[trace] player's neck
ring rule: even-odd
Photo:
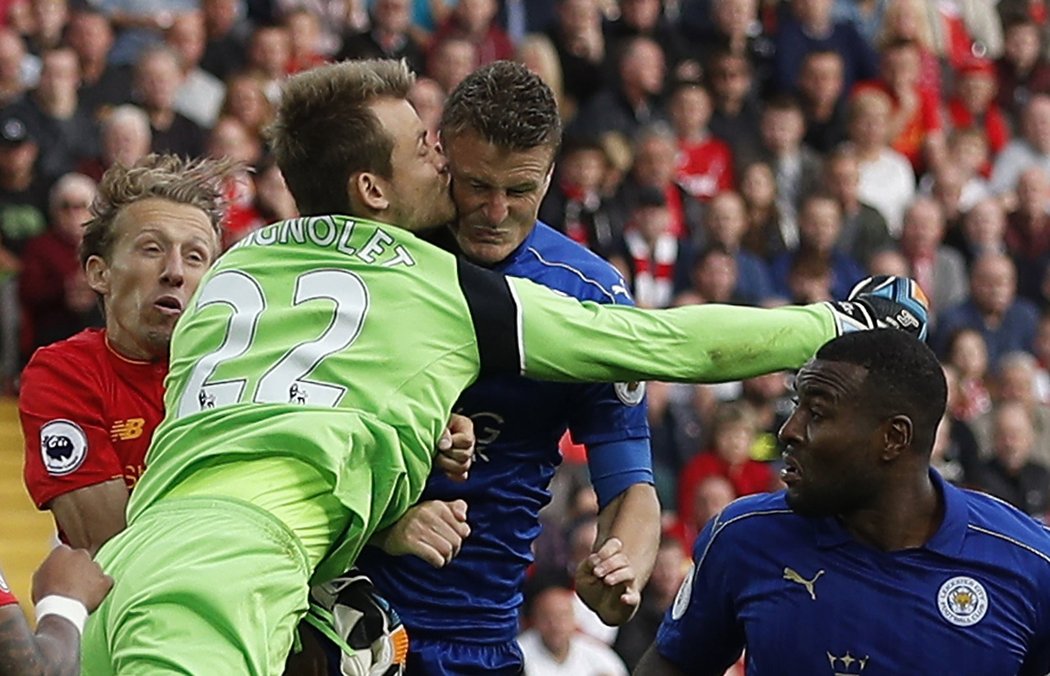
[[[884,491],[874,505],[841,517],[844,525],[855,538],[868,545],[884,551],[895,551],[920,547],[926,544],[938,530],[944,518],[944,500],[925,472],[921,477],[893,483],[893,488]]]

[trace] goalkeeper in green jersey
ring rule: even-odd
[[[416,238],[413,232],[442,224],[454,217],[443,156],[405,97],[413,80],[403,62],[356,61],[318,68],[287,80],[272,135],[273,152],[304,218],[276,223],[253,233],[224,255],[205,277],[174,333],[165,401],[166,417],[155,433],[144,472],[128,505],[128,528],[101,548],[97,559],[115,580],[114,589],[89,622],[84,637],[84,674],[278,674],[292,645],[294,627],[307,608],[308,585],[343,573],[371,535],[393,524],[419,496],[430,469],[433,451],[459,393],[481,374],[515,373],[548,380],[607,382],[652,379],[695,382],[729,380],[800,366],[826,341],[843,332],[892,322],[917,334],[925,330],[925,309],[908,281],[895,279],[852,302],[772,309],[707,305],[660,311],[582,303],[525,280],[509,278],[470,265]]]

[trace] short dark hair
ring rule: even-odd
[[[521,64],[510,61],[495,61],[476,70],[465,78],[451,93],[445,104],[441,121],[441,134],[446,138],[468,131],[475,132],[487,141],[501,148],[513,150],[527,150],[542,146],[550,147],[552,161],[561,139],[562,128],[555,95],[540,77]]]
[[[907,415],[913,422],[913,448],[924,453],[929,453],[946,406],[947,386],[942,368],[932,350],[923,342],[903,331],[894,328],[848,333],[827,343],[818,350],[816,358],[820,360],[855,364],[868,370],[862,388],[863,404],[877,416],[886,417],[899,414]]]
[[[395,142],[369,106],[376,100],[382,98],[406,99],[414,78],[404,61],[384,60],[356,60],[318,67],[291,77],[285,82],[275,120],[267,132],[273,153],[302,215],[336,214],[350,211],[346,185],[351,174],[364,171],[390,178],[393,172],[391,156]]]

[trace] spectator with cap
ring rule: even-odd
[[[13,110],[0,117],[0,233],[4,247],[18,255],[29,239],[44,232],[47,224],[46,218],[48,194],[48,183],[35,171],[39,149],[36,138],[22,117]]]

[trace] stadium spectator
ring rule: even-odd
[[[38,71],[39,63],[35,64],[35,68],[27,68],[27,64],[36,63],[36,58],[28,56],[23,38],[16,32],[9,27],[0,26],[0,107],[5,107],[21,98],[29,86],[27,69]]]
[[[636,672],[639,676],[717,673],[737,660],[746,644],[747,673],[774,673],[788,664],[795,673],[841,671],[877,663],[892,673],[1012,673],[1031,667],[1032,674],[1050,670],[1050,626],[1042,610],[1050,606],[1050,531],[999,500],[954,488],[929,466],[930,453],[945,406],[946,384],[935,355],[921,343],[897,331],[849,334],[825,344],[795,380],[800,402],[779,435],[786,445],[785,492],[737,500],[706,528],[694,545],[694,566]],[[885,617],[905,618],[906,631],[871,631]],[[849,617],[826,612],[844,599],[851,600]],[[1010,648],[988,652],[982,646],[992,643]],[[947,624],[968,631],[938,631]]]
[[[478,56],[476,47],[471,41],[460,38],[451,37],[435,44],[431,47],[427,61],[427,73],[434,81],[438,83],[447,95],[466,77],[477,67]]]
[[[165,31],[165,41],[179,57],[179,65],[182,78],[175,98],[174,109],[204,129],[210,128],[216,121],[220,107],[225,97],[225,84],[215,76],[200,67],[206,44],[206,29],[203,15],[198,11],[182,13],[175,17],[171,27]]]
[[[760,160],[766,161],[773,170],[776,181],[778,209],[785,222],[797,222],[801,199],[818,187],[822,169],[820,157],[811,149],[801,144],[805,131],[804,117],[798,101],[793,98],[777,96],[768,100],[764,106],[759,125],[761,140]]]
[[[691,242],[674,235],[672,213],[665,196],[660,190],[650,187],[642,187],[635,196],[618,249],[613,252],[610,260],[629,283],[635,302],[641,307],[656,308],[668,308],[677,292],[686,288],[692,257]]]
[[[125,104],[110,110],[101,123],[101,152],[99,156],[80,163],[77,171],[98,182],[109,167],[116,163],[126,166],[132,166],[149,153],[152,141],[148,115],[139,108],[129,104]]]
[[[134,76],[134,94],[138,103],[149,117],[152,137],[151,150],[155,153],[169,153],[191,158],[200,156],[203,152],[205,140],[205,132],[200,126],[174,109],[183,78],[178,55],[170,48],[162,44],[144,49],[135,65]]]
[[[621,208],[626,212],[635,208],[642,192],[657,192],[662,194],[671,217],[670,235],[678,239],[690,239],[699,238],[702,221],[702,204],[686,192],[675,180],[678,148],[673,131],[662,123],[641,128],[634,138],[633,162],[629,174],[621,183],[616,198]]]
[[[70,48],[58,48],[45,52],[41,57],[41,70],[39,85],[11,109],[13,113],[19,115],[30,129],[39,146],[37,169],[44,177],[52,181],[74,170],[80,161],[94,156],[98,151],[98,130],[88,111],[80,103],[77,91],[80,81],[76,54]]]
[[[565,96],[564,77],[556,50],[548,37],[540,33],[531,33],[522,37],[515,50],[515,60],[523,64],[531,71],[537,74],[554,93],[560,116],[564,125],[570,122],[576,112],[574,103]]]
[[[988,253],[976,259],[970,268],[970,295],[968,299],[955,307],[946,309],[941,316],[933,343],[943,354],[949,337],[962,328],[976,329],[982,336],[987,347],[989,363],[994,365],[1002,355],[1015,350],[1032,351],[1039,311],[1027,300],[1016,297],[1016,273],[1014,264],[1006,255],[999,253]]]
[[[424,70],[425,61],[423,48],[417,43],[410,30],[411,24],[411,0],[376,0],[371,9],[371,20],[369,28],[362,32],[345,35],[337,60],[377,58],[404,58],[413,71],[421,74]]]
[[[1050,469],[1035,459],[1036,439],[1029,411],[1019,402],[1005,402],[997,405],[993,411],[993,428],[992,457],[984,462],[976,478],[976,486],[981,490],[997,497],[1041,521],[1045,519],[1050,508]]]
[[[849,111],[849,136],[856,149],[859,163],[860,179],[859,196],[861,200],[876,208],[885,219],[890,235],[899,235],[904,208],[911,200],[915,192],[916,182],[914,171],[905,157],[889,147],[890,137],[889,123],[892,115],[892,102],[888,94],[872,88],[863,88],[851,96]]]
[[[449,16],[438,28],[432,37],[433,43],[440,43],[452,38],[463,39],[473,44],[476,50],[476,58],[475,67],[487,64],[497,60],[510,60],[514,54],[514,47],[507,33],[496,21],[498,6],[496,0],[457,0]]]
[[[951,369],[955,375],[953,383],[953,396],[949,396],[950,414],[955,418],[968,424],[991,409],[990,376],[987,346],[981,333],[975,329],[961,328],[949,337],[944,360],[946,369]]]
[[[240,121],[256,138],[261,140],[265,129],[273,119],[273,107],[266,95],[264,81],[256,75],[248,72],[241,72],[231,76],[227,83],[226,97],[220,110],[220,117],[230,116]]]
[[[872,87],[884,92],[891,98],[892,106],[889,128],[892,148],[908,159],[917,176],[927,168],[939,166],[945,159],[946,148],[940,101],[936,92],[922,86],[920,78],[921,56],[918,45],[910,41],[899,41],[885,45],[880,55],[880,74],[877,80],[861,83],[857,89]]]
[[[222,81],[226,81],[229,76],[243,69],[246,63],[247,25],[241,14],[241,5],[239,0],[201,0],[200,4],[204,17],[207,37],[205,49],[200,66]]]
[[[719,51],[711,57],[706,73],[707,81],[711,90],[714,107],[709,126],[713,134],[729,144],[737,164],[756,156],[760,147],[759,132],[760,106],[754,95],[754,74],[749,61],[743,56],[726,51]]]
[[[1004,240],[1008,251],[1018,267],[1018,294],[1038,304],[1043,302],[1041,287],[1050,253],[1050,177],[1043,168],[1033,166],[1023,172],[1019,178],[1017,189],[1017,206],[1008,214]]]
[[[661,100],[666,72],[665,57],[660,46],[649,38],[640,36],[629,39],[619,54],[615,55],[617,77],[582,105],[570,128],[570,133],[589,135],[599,135],[609,132],[616,132],[629,139],[635,139],[640,129],[654,123],[668,121]]]
[[[697,82],[684,82],[676,85],[672,91],[669,107],[670,120],[678,140],[679,148],[679,158],[677,164],[677,181],[691,196],[704,202],[723,191],[732,189],[734,185],[734,159],[729,145],[723,141],[713,137],[708,127],[712,111],[711,95],[704,86]]]
[[[921,0],[887,0],[881,23],[875,35],[874,45],[877,50],[881,50],[887,46],[901,41],[916,43],[920,52],[920,65],[919,84],[922,90],[935,98],[940,98],[942,90],[942,70],[941,59],[944,53],[943,44],[936,39],[935,21],[926,3]]]
[[[781,253],[771,261],[770,268],[774,291],[782,297],[791,297],[789,282],[790,271],[805,261],[811,261],[827,266],[830,277],[828,281],[831,298],[846,296],[856,283],[864,277],[864,270],[858,262],[838,249],[838,242],[842,227],[841,210],[835,198],[825,193],[813,193],[803,198],[799,218],[799,246],[797,251]]]
[[[936,324],[936,318],[946,310],[962,302],[966,298],[967,276],[965,260],[958,251],[943,244],[945,225],[942,211],[938,203],[927,197],[917,197],[905,210],[899,249],[907,261],[912,276],[930,300],[932,324]]]
[[[851,257],[863,266],[876,252],[893,245],[885,220],[875,208],[861,201],[859,194],[860,174],[857,154],[852,146],[841,145],[824,158],[823,181],[827,190],[837,201],[842,213],[842,227],[836,245],[837,250]]]
[[[709,447],[696,454],[680,474],[677,504],[677,510],[680,515],[693,515],[699,484],[709,476],[720,476],[729,480],[733,487],[735,495],[740,496],[769,491],[774,487],[774,475],[769,465],[752,459],[751,453],[757,432],[754,413],[746,402],[732,401],[719,404],[712,419]],[[691,526],[698,528],[703,524],[693,522]]]
[[[49,182],[36,170],[36,161],[39,155],[39,147],[34,133],[17,112],[5,112],[0,118],[0,232],[3,236],[5,248],[17,255],[21,252],[29,239],[43,232],[47,225],[48,197]]]
[[[291,65],[291,39],[288,29],[279,25],[260,25],[255,28],[249,39],[245,69],[261,79],[266,97],[275,105],[280,97],[281,82],[289,72]]]
[[[1004,53],[996,61],[996,78],[998,87],[997,100],[999,106],[1007,115],[1012,127],[1020,130],[1023,111],[1034,95],[1050,93],[1050,66],[1043,53],[1040,34],[1041,28],[1032,18],[1024,14],[1013,14],[1004,21]]]
[[[555,169],[554,179],[539,209],[539,219],[584,246],[606,258],[612,254],[623,231],[625,217],[615,201],[603,195],[603,181],[609,169],[610,161],[602,144],[598,141],[585,138],[577,139],[570,137],[563,143]]]
[[[80,103],[91,118],[97,120],[106,108],[131,102],[132,73],[130,65],[114,66],[109,61],[109,53],[114,41],[113,30],[106,16],[96,10],[84,7],[73,12],[66,30],[65,43],[77,54],[80,70],[80,87],[78,93]]]
[[[297,73],[326,63],[335,50],[339,40],[328,41],[329,37],[336,38],[326,29],[328,24],[322,24],[319,14],[309,7],[302,5],[289,10],[282,16],[282,24],[287,30],[289,38],[290,56],[287,68],[288,73]],[[339,3],[327,3],[333,5]]]
[[[88,177],[71,173],[60,178],[51,189],[49,200],[50,227],[48,231],[30,241],[21,256],[22,270],[19,277],[19,293],[25,324],[22,330],[29,348],[23,356],[27,359],[35,349],[69,337],[87,327],[101,325],[102,318],[93,293],[79,262],[78,252],[84,233],[84,224],[90,216],[90,206],[96,194],[96,183]]]
[[[989,197],[980,201],[964,214],[961,227],[947,235],[946,243],[958,250],[970,267],[977,258],[987,254],[1008,254],[1005,238],[1006,232],[1006,218],[1001,201],[994,198]]]
[[[1040,93],[1032,96],[1024,108],[1022,118],[1021,134],[1008,143],[999,154],[994,162],[990,179],[990,188],[995,195],[1009,195],[1013,193],[1022,171],[1032,165],[1037,165],[1050,173],[1050,95]]]
[[[745,246],[759,257],[768,260],[773,256],[788,250],[795,250],[798,245],[798,230],[795,221],[782,217],[776,199],[776,184],[772,169],[767,162],[756,161],[749,164],[741,171],[740,192],[747,209],[748,226],[744,240]]]
[[[680,20],[680,29],[689,41],[691,54],[704,70],[708,69],[717,53],[724,52],[744,58],[749,64],[761,91],[766,91],[771,75],[771,67],[774,54],[774,44],[759,22],[759,3],[755,0],[713,0],[710,4],[709,22],[707,26],[700,26],[689,20],[692,11],[698,9],[701,3],[688,3],[682,8],[683,14]]]
[[[805,119],[805,135],[803,140],[806,146],[822,154],[828,153],[845,141],[847,136],[846,95],[844,88],[842,56],[833,51],[816,51],[808,53],[803,61],[798,83],[798,96]]]
[[[573,605],[574,593],[567,580],[553,581],[557,574],[538,571],[530,586],[529,600],[526,610],[529,628],[518,637],[524,657],[524,675],[532,676],[626,676],[628,672],[620,658],[607,646],[595,639],[578,632]]]
[[[793,0],[781,9],[774,41],[776,57],[773,66],[773,86],[777,92],[786,93],[795,92],[800,71],[806,55],[815,51],[833,51],[841,55],[843,60],[843,91],[850,91],[856,82],[873,78],[877,71],[877,57],[872,49],[851,24],[836,22],[831,16],[832,0]]]
[[[955,129],[975,129],[982,132],[993,155],[999,153],[1011,137],[1008,120],[996,102],[996,71],[993,63],[982,59],[974,59],[960,66],[957,74],[954,94],[947,102],[948,123]]]
[[[1027,352],[1016,351],[1004,355],[997,364],[990,386],[993,397],[993,407],[969,422],[979,449],[979,457],[983,460],[990,459],[995,443],[995,430],[997,410],[1006,404],[1019,404],[1027,414],[1033,435],[1032,459],[1050,469],[1050,408],[1039,399],[1037,388],[1038,365],[1034,356]]]
[[[606,45],[602,25],[601,6],[597,0],[558,0],[555,4],[555,16],[552,24],[544,31],[554,46],[559,58],[564,79],[565,94],[575,111],[587,104],[591,98],[605,86],[607,78],[604,66],[607,56]]]
[[[768,266],[763,259],[743,247],[743,239],[748,227],[746,205],[742,197],[737,192],[728,191],[720,193],[711,200],[707,209],[704,231],[706,245],[720,247],[733,258],[736,270],[736,284],[730,289],[733,300],[750,305],[762,305],[773,299],[774,291]],[[723,302],[712,299],[708,297],[708,302]]]
[[[664,15],[664,7],[661,0],[623,0],[620,4],[620,15],[605,24],[605,35],[610,55],[614,58],[628,46],[631,40],[637,37],[645,37],[660,45],[664,52],[667,75],[674,80],[698,79],[701,74],[700,62],[689,55],[687,45],[680,32]]]

